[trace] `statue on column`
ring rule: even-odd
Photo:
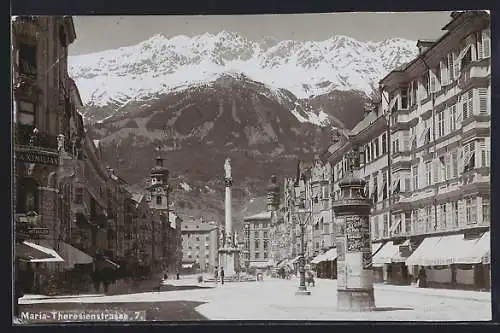
[[[225,182],[226,186],[231,186],[232,181],[231,174],[231,167],[230,162],[231,162],[230,158],[226,158],[224,166],[225,172]]]

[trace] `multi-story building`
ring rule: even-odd
[[[245,230],[249,230],[246,233],[248,238],[246,242],[248,254],[248,268],[266,268],[274,265],[271,259],[271,244],[270,240],[271,218],[272,217],[271,212],[266,211],[251,216],[245,217],[244,220]]]
[[[182,248],[183,252],[182,257],[182,266],[185,270],[198,269],[204,272],[213,272],[217,265],[218,255],[218,225],[214,222],[205,222],[202,220],[191,220],[183,222],[181,227],[182,233]]]
[[[363,160],[358,171],[367,183],[366,194],[374,200],[371,215],[371,228],[374,255],[373,268],[381,271],[381,279],[396,283],[407,283],[421,271],[425,271],[430,285],[452,285],[487,288],[489,284],[490,167],[490,105],[491,87],[489,14],[481,11],[452,12],[452,20],[443,28],[446,32],[438,41],[418,41],[419,55],[412,61],[391,72],[381,80],[380,98],[357,126],[350,133],[348,143],[328,156],[334,170],[334,196],[338,195],[336,184],[345,169],[345,152],[354,147],[361,148]]]
[[[182,233],[181,228],[183,220],[172,211],[170,211],[169,216],[169,221],[168,226],[169,227],[165,228],[167,235],[166,237],[167,241],[167,265],[169,272],[176,273],[180,273],[182,265],[183,256]]]

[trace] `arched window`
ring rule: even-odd
[[[31,178],[20,178],[17,184],[17,192],[16,213],[23,213],[31,211],[34,211],[38,213],[38,184],[35,179]]]

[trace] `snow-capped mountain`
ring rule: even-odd
[[[300,99],[308,98],[328,93],[335,90],[340,91],[352,90],[370,93],[374,85],[392,69],[412,59],[417,53],[416,42],[397,38],[378,42],[361,42],[347,36],[335,36],[323,41],[310,41],[304,42],[289,40],[279,42],[269,37],[256,41],[249,40],[235,33],[223,31],[215,35],[208,33],[192,37],[182,35],[170,37],[158,34],[138,44],[100,52],[70,57],[70,74],[78,84],[84,103],[97,106],[113,104],[118,107],[123,104],[148,99],[152,95],[161,94],[171,90],[181,90],[193,85],[214,81],[224,73],[243,74],[252,80],[261,82],[273,89],[286,89]]]

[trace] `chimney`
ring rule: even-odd
[[[417,45],[417,47],[419,51],[419,55],[421,55],[427,51],[434,43],[434,41],[426,40],[418,40]]]

